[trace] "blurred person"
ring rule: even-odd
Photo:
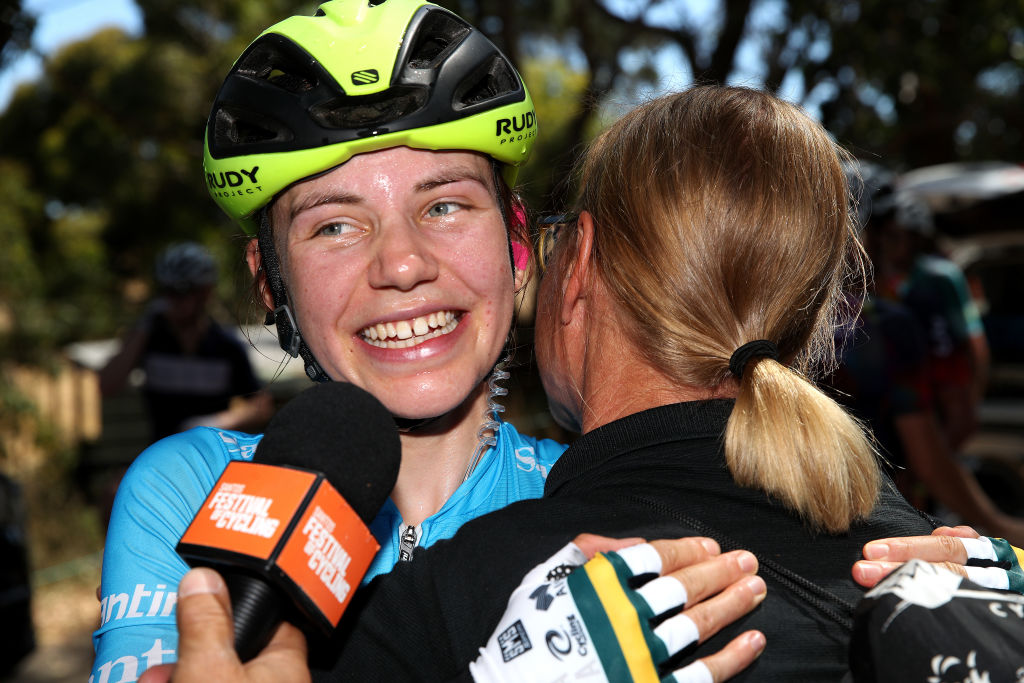
[[[924,201],[906,192],[895,191],[885,202],[876,204],[878,209],[871,228],[877,232],[878,245],[876,263],[877,296],[900,303],[913,313],[924,333],[927,346],[929,374],[940,422],[953,452],[957,452],[977,428],[977,407],[987,382],[989,352],[978,308],[972,297],[964,274],[953,262],[939,254],[935,246],[935,225],[930,209]]]
[[[32,601],[26,508],[21,486],[12,477],[0,472],[0,679],[7,680],[21,661],[36,648],[36,637],[32,616]]]
[[[102,396],[111,396],[123,390],[133,370],[144,370],[142,391],[155,440],[197,426],[254,431],[265,425],[273,410],[272,397],[261,386],[252,368],[244,345],[210,316],[208,306],[218,275],[217,263],[210,251],[198,243],[186,242],[169,246],[158,255],[155,265],[155,280],[160,294],[148,304],[145,312],[124,337],[119,351],[99,373]]]
[[[1024,520],[1005,514],[986,494],[971,471],[954,456],[936,417],[929,378],[927,351],[915,317],[901,305],[868,295],[856,324],[843,330],[838,340],[842,350],[839,366],[824,382],[835,390],[835,398],[870,428],[901,491],[917,508],[934,514],[934,503],[940,504],[966,523],[977,526],[986,533],[1006,539],[1019,546],[1024,545]]]
[[[837,342],[842,350],[839,367],[825,382],[836,390],[836,398],[870,427],[902,492],[917,508],[934,513],[934,503],[940,504],[966,522],[1021,546],[1024,542],[1024,521],[1003,513],[987,495],[968,468],[956,459],[937,416],[935,382],[930,370],[934,361],[918,316],[898,302],[876,296],[872,280],[855,324],[838,329]],[[869,257],[875,262],[881,262],[886,249],[893,241],[889,234],[893,203],[893,175],[872,162],[857,162],[847,166],[847,174]],[[912,222],[907,213],[897,219],[904,223]],[[945,328],[936,322],[933,331]]]

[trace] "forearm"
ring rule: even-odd
[[[222,429],[254,433],[260,432],[266,425],[273,413],[273,398],[267,391],[260,391],[246,398],[237,397],[233,399],[228,409],[216,413],[198,416],[185,422],[185,427],[206,426]]]
[[[99,379],[101,395],[105,397],[115,395],[124,389],[131,371],[140,364],[142,354],[149,337],[149,325],[140,321],[123,337],[120,349],[99,372]]]
[[[912,472],[924,483],[930,493],[949,509],[969,522],[993,530],[1004,526],[1005,516],[984,492],[972,474],[954,458],[944,441],[934,417],[926,413],[915,413],[898,417],[895,422]]]

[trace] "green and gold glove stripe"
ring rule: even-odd
[[[597,556],[569,576],[567,583],[597,650],[603,667],[609,680],[632,681],[636,683],[659,683],[660,678],[652,660],[648,642],[634,606],[625,593],[614,566],[606,555]]]

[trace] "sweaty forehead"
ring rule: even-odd
[[[429,151],[399,147],[361,154],[326,172],[300,181],[283,191],[271,206],[272,222],[279,226],[309,208],[326,203],[351,204],[372,204],[386,194],[393,196],[400,194],[427,192],[439,186],[465,181],[477,183],[496,197],[494,172],[489,158],[476,152],[456,151]]]

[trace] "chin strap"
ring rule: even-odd
[[[274,247],[268,210],[262,210],[260,220],[260,226],[257,238],[262,264],[275,308],[267,314],[264,324],[268,325],[275,324],[280,346],[292,357],[302,357],[306,373],[310,380],[320,383],[331,381],[317,361],[301,336],[297,322],[290,308],[288,294],[280,273],[280,263]]]

